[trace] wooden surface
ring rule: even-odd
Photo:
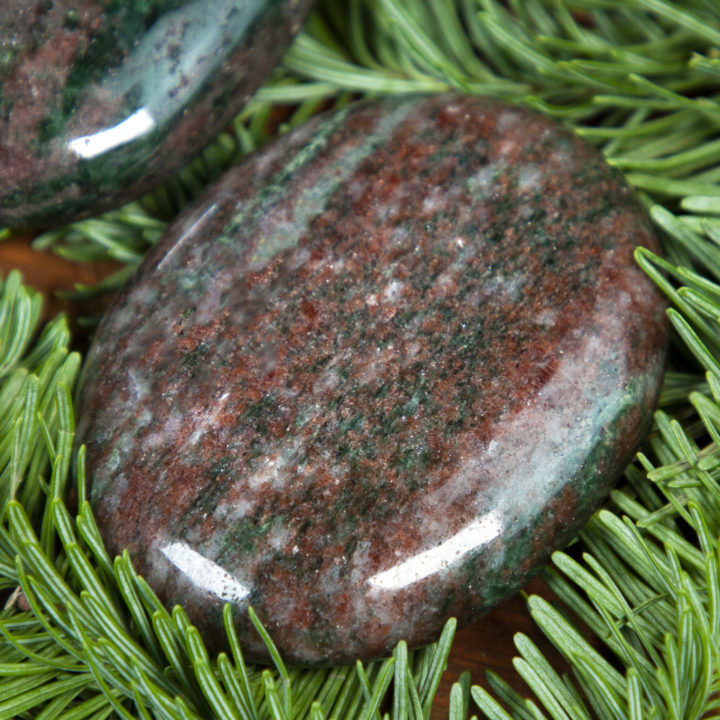
[[[530,691],[514,670],[512,662],[517,653],[513,644],[513,636],[520,631],[529,636],[557,669],[567,669],[564,661],[535,625],[527,611],[524,599],[519,594],[504,602],[488,614],[457,632],[447,669],[442,681],[430,720],[447,720],[450,688],[464,670],[470,671],[472,683],[490,689],[485,678],[485,670],[491,670],[499,675],[524,697],[531,696]],[[523,591],[529,594],[551,595],[549,591],[541,580],[535,579]],[[478,712],[472,701],[469,716]]]
[[[5,278],[9,271],[15,269],[20,271],[26,284],[42,292],[44,298],[43,311],[43,321],[49,320],[62,311],[68,316],[75,344],[80,350],[86,347],[87,335],[77,324],[77,316],[95,314],[107,301],[80,304],[60,299],[55,295],[56,291],[68,291],[73,290],[75,283],[93,285],[121,267],[117,262],[76,263],[65,260],[52,253],[35,251],[31,248],[29,238],[18,237],[0,242],[0,278]]]
[[[489,614],[472,624],[458,631],[445,675],[441,684],[432,715],[433,720],[447,718],[450,687],[464,670],[470,671],[473,683],[487,686],[484,677],[485,670],[493,669],[525,696],[527,689],[511,667],[514,654],[513,637],[516,632],[526,632],[555,662],[560,660],[532,622],[525,608],[524,600],[518,595],[505,602]],[[58,300],[53,293],[57,290],[70,290],[76,282],[95,283],[119,267],[113,263],[79,264],[64,260],[51,253],[32,251],[28,240],[23,238],[0,242],[0,277],[5,277],[10,270],[15,268],[20,270],[26,283],[43,292],[45,299],[44,319],[48,319],[63,311],[69,316],[74,333],[75,345],[84,350],[88,336],[78,326],[75,320],[78,315],[91,313],[98,308],[80,307],[71,302]],[[526,591],[547,594],[539,579],[531,582]]]

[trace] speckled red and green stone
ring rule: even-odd
[[[543,116],[485,99],[442,95],[429,99],[394,99],[353,107],[284,136],[234,170],[176,222],[102,324],[88,359],[79,404],[78,440],[86,443],[92,502],[103,535],[112,553],[126,549],[165,603],[183,603],[212,646],[222,647],[221,603],[231,601],[243,646],[251,657],[264,657],[261,643],[247,619],[247,605],[253,605],[287,660],[308,665],[383,656],[403,637],[414,646],[432,641],[449,615],[469,621],[522,585],[554,549],[566,543],[604,497],[633,453],[651,418],[664,366],[666,331],[663,301],[632,260],[636,244],[656,249],[656,240],[632,192],[596,151]]]
[[[310,7],[312,0],[51,0],[1,0],[0,13],[0,226],[34,226],[58,223],[111,208],[140,196],[191,160],[234,117],[280,60]]]

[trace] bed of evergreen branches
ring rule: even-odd
[[[168,221],[222,170],[264,141],[279,116],[281,132],[319,110],[365,94],[457,91],[496,95],[549,113],[598,146],[638,191],[663,239],[664,260],[640,248],[635,259],[668,296],[673,334],[669,368],[654,426],[618,489],[580,534],[572,554],[556,552],[544,575],[559,601],[528,597],[532,618],[567,661],[572,673],[560,674],[526,635],[517,635],[515,668],[535,695],[525,700],[489,669],[490,695],[465,675],[451,688],[450,720],[482,715],[495,719],[694,719],[720,717],[720,54],[720,2],[706,0],[329,0],[320,6],[276,73],[230,128],[171,182],[139,201],[108,214],[44,233],[34,244],[76,260],[118,259],[125,267],[98,287],[78,287],[73,297],[89,297],[121,286]],[[436,645],[410,653],[402,642],[389,659],[366,665],[310,670],[287,668],[265,635],[275,661],[271,668],[247,665],[226,614],[230,652],[212,658],[181,608],[165,609],[125,556],[111,559],[105,551],[86,500],[83,455],[77,457],[77,478],[71,473],[74,423],[72,393],[82,359],[71,348],[66,320],[61,316],[39,329],[40,297],[13,271],[0,286],[0,590],[8,600],[0,615],[0,719],[76,720],[105,718],[355,720],[428,718],[452,642],[454,623],[450,620]]]

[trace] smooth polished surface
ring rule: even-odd
[[[432,640],[448,615],[468,621],[520,586],[554,549],[567,541],[607,492],[643,434],[660,386],[666,331],[662,300],[631,259],[635,244],[656,247],[648,224],[631,193],[596,152],[543,117],[484,99],[443,96],[356,106],[281,138],[231,173],[173,225],[104,322],[88,357],[78,405],[78,439],[87,443],[93,508],[110,551],[126,549],[165,602],[182,602],[208,638],[222,646],[221,606],[231,601],[245,650],[262,658],[261,645],[246,617],[247,604],[254,606],[287,659],[302,663],[340,662],[383,655],[402,637],[417,645]]]
[[[312,0],[52,0],[2,0],[0,10],[0,225],[25,226],[58,223],[113,207],[141,195],[190,160],[238,112],[281,58],[310,6]]]

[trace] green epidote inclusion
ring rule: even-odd
[[[151,0],[127,3],[122,0],[113,0],[103,7],[104,22],[101,30],[94,35],[88,48],[74,63],[55,109],[44,119],[38,139],[38,149],[60,134],[80,102],[86,98],[88,89],[96,85],[125,99],[124,105],[118,108],[118,118],[123,119],[138,109],[147,108],[158,123],[158,132],[184,107],[193,88],[184,88],[184,79],[203,56],[212,55],[215,67],[224,62],[231,49],[230,37],[238,44],[252,28],[252,21],[265,3],[261,0],[240,4],[227,0],[210,9],[202,2],[189,3],[185,0]],[[142,148],[137,152],[143,156],[158,140],[153,134],[147,141],[148,148]],[[168,36],[166,28],[178,24],[181,28]],[[197,50],[188,53],[188,46]]]
[[[147,0],[143,2],[124,2],[120,0],[112,0],[104,4],[103,14],[106,21],[100,30],[94,34],[87,50],[76,59],[68,74],[65,86],[54,108],[48,108],[49,112],[42,123],[37,146],[39,150],[64,130],[66,122],[90,87],[102,81],[109,68],[120,66],[124,58],[134,49],[138,39],[146,36],[149,28],[165,13],[176,10],[186,4],[186,0]],[[126,102],[124,111],[133,111],[143,106],[143,101],[140,95],[141,89],[135,84],[125,92]],[[69,9],[64,26],[71,31],[77,29],[78,21],[77,12]],[[178,37],[178,47],[182,39]]]

